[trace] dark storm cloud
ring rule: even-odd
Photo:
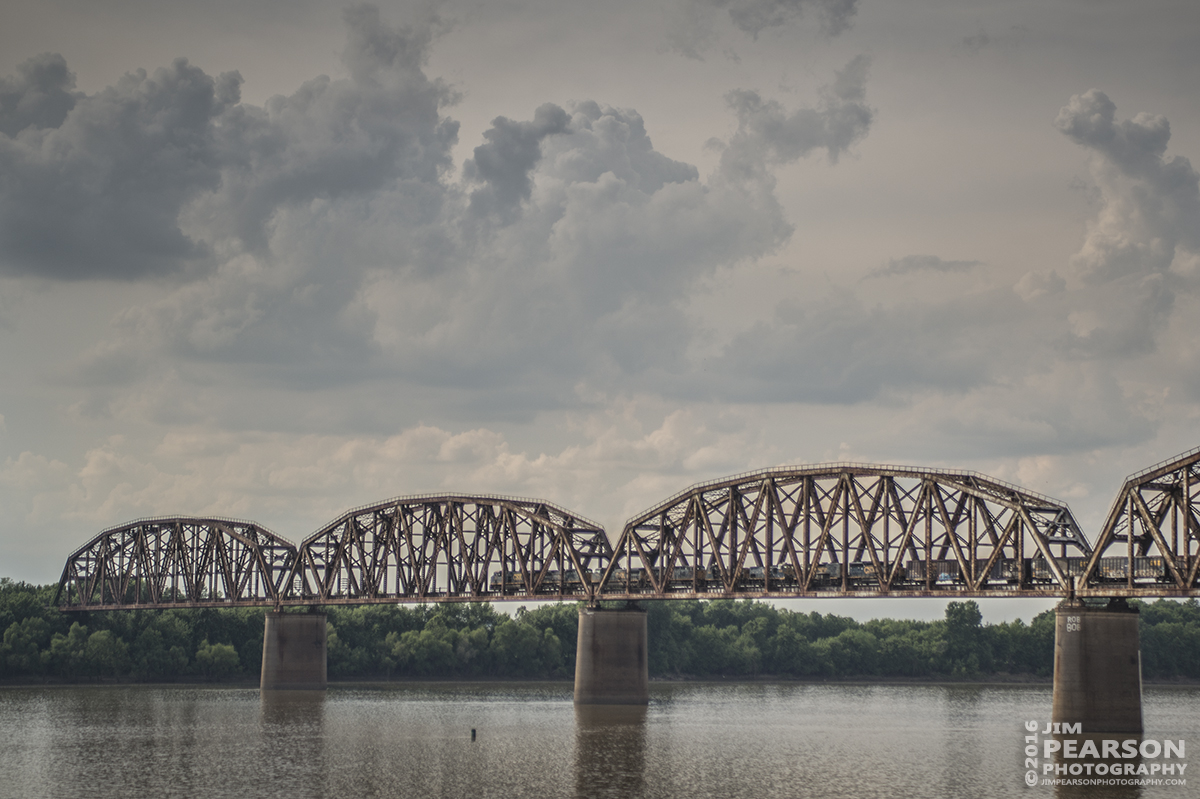
[[[16,77],[0,79],[0,133],[12,138],[27,128],[43,129],[59,127],[82,94],[74,92],[75,76],[69,71],[65,60],[61,55],[45,53],[27,60],[19,66]]]
[[[450,155],[459,127],[442,113],[457,95],[423,72],[437,21],[392,27],[366,6],[347,11],[346,79],[316,78],[258,108],[240,103],[237,74],[214,79],[182,60],[152,75],[133,75],[116,88],[78,99],[56,128],[27,128],[3,146],[28,149],[49,165],[67,158],[46,141],[82,125],[98,108],[130,107],[133,123],[86,128],[73,155],[83,164],[102,162],[123,146],[142,157],[110,167],[115,179],[91,191],[87,204],[117,209],[108,230],[92,233],[93,244],[112,250],[109,260],[65,260],[58,273],[44,248],[23,269],[56,277],[134,277],[198,266],[198,276],[153,305],[130,308],[117,318],[118,335],[78,359],[76,381],[103,389],[101,375],[201,375],[217,368],[262,383],[310,390],[383,379],[491,407],[471,411],[509,413],[579,405],[578,384],[600,376],[618,390],[649,375],[689,371],[688,350],[701,332],[686,307],[695,290],[718,271],[761,258],[785,245],[793,231],[774,192],[776,168],[821,151],[832,161],[869,133],[873,115],[866,102],[867,59],[858,57],[837,74],[813,106],[794,111],[748,90],[729,98],[739,124],[711,177],[656,150],[640,114],[590,101],[536,106],[528,118],[497,116],[457,178]],[[173,259],[148,256],[136,236],[118,235],[136,221],[183,242]],[[140,201],[155,205],[155,213],[122,215],[120,176],[137,164],[153,187],[135,187]],[[188,141],[172,161],[141,141],[147,129]],[[80,181],[55,179],[49,168],[38,178],[65,191]],[[32,178],[3,196],[35,197]],[[41,84],[71,91],[63,71]],[[159,412],[172,414],[185,405],[167,401]],[[158,106],[191,110],[153,114]]]
[[[399,181],[431,184],[441,193],[441,175],[450,165],[450,148],[457,139],[457,122],[440,117],[439,107],[454,100],[453,93],[421,72],[431,35],[429,24],[390,29],[380,23],[377,9],[361,6],[344,13],[350,40],[342,57],[352,76],[347,80],[313,79],[289,97],[276,96],[261,108],[241,105],[239,96],[240,76],[231,72],[214,79],[182,58],[152,74],[139,70],[91,97],[69,93],[74,83],[60,56],[41,56],[26,63],[0,93],[4,136],[0,136],[0,271],[58,278],[135,278],[214,268],[211,245],[229,238],[250,249],[265,249],[271,220],[281,208],[315,200],[368,194]]]
[[[737,90],[727,95],[727,101],[739,120],[739,129],[723,149],[721,168],[728,175],[755,175],[772,166],[793,162],[818,149],[825,149],[831,162],[836,162],[840,154],[868,134],[874,114],[865,101],[866,82],[870,59],[860,54],[837,73],[834,82],[822,90],[822,99],[816,108],[801,108],[790,115],[778,101],[764,99],[754,90]]]
[[[441,82],[428,79],[422,70],[432,36],[431,23],[391,28],[383,24],[375,7],[355,6],[344,13],[349,39],[341,58],[352,76],[347,80],[332,80],[323,76],[307,82],[293,95],[272,97],[263,108],[240,106],[228,113],[221,139],[227,163],[220,190],[200,199],[198,213],[217,232],[231,234],[253,248],[265,248],[272,216],[281,209],[312,201],[371,195],[398,182],[424,184],[440,196],[442,174],[451,167],[450,149],[457,140],[458,123],[440,115],[440,108],[455,101],[456,95]]]
[[[464,175],[468,180],[486,184],[472,193],[470,203],[471,213],[476,216],[496,215],[504,222],[512,222],[521,202],[529,199],[532,189],[530,174],[541,157],[540,143],[547,136],[564,132],[569,122],[568,113],[556,105],[547,103],[537,109],[531,122],[515,122],[505,117],[493,119],[492,127],[483,134],[488,142],[475,148],[473,158],[464,164]]]
[[[220,186],[221,157],[216,122],[238,99],[239,76],[229,73],[215,80],[182,58],[150,75],[142,70],[124,76],[116,85],[89,97],[74,97],[74,104],[63,114],[70,81],[61,58],[42,56],[25,63],[21,74],[43,79],[41,85],[27,83],[13,115],[5,119],[11,129],[23,125],[15,134],[0,135],[0,270],[66,279],[92,277],[130,278],[178,271],[204,258],[207,247],[183,234],[178,223],[179,211],[199,192]],[[24,106],[39,108],[37,113],[21,116]],[[37,100],[23,102],[32,92]]]

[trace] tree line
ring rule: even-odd
[[[648,603],[649,667],[652,676],[748,678],[770,676],[812,679],[866,678],[973,679],[1001,674],[1049,677],[1053,670],[1054,612],[1046,610],[1031,621],[984,624],[975,601],[949,602],[942,620],[932,621],[880,619],[863,622],[832,614],[791,612],[756,600],[679,600]],[[262,658],[263,608],[111,611],[66,614],[48,606],[56,586],[35,586],[0,577],[0,679],[179,681],[256,679]],[[574,673],[578,616],[576,603],[548,604],[509,616],[488,603],[340,606],[323,609],[328,613],[328,674],[333,680],[416,678],[570,678]],[[1146,679],[1200,678],[1200,607],[1194,599],[1183,603],[1161,600],[1139,604],[1143,669]]]

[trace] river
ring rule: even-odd
[[[767,683],[652,683],[651,704],[646,709],[574,708],[568,683],[409,683],[372,686],[331,686],[328,692],[263,696],[254,688],[167,686],[0,687],[0,796],[27,799],[38,797],[238,797],[336,798],[389,797],[508,799],[567,797],[714,797],[1032,797],[1051,796],[1188,797],[1200,795],[1200,775],[1178,785],[1078,789],[1024,784],[1024,723],[1049,721],[1051,696],[1049,685],[868,685]],[[1200,688],[1146,687],[1144,705],[1147,739],[1185,740],[1188,752],[1200,744]]]

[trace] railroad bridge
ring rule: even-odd
[[[614,544],[596,522],[546,501],[497,495],[431,494],[405,496],[347,511],[297,545],[254,522],[216,517],[145,518],[105,530],[68,557],[54,602],[64,611],[198,607],[268,606],[262,687],[324,687],[324,615],[287,613],[286,608],[371,603],[535,600],[582,601],[575,699],[582,703],[647,701],[645,615],[634,610],[637,601],[688,598],[947,597],[1060,597],[1055,660],[1055,721],[1085,721],[1085,731],[1115,723],[1121,732],[1142,729],[1136,617],[1124,601],[1131,597],[1191,597],[1200,595],[1200,520],[1196,505],[1199,447],[1127,478],[1097,536],[1085,536],[1067,504],[977,472],[852,463],[768,468],[692,486],[629,520]],[[626,601],[627,611],[602,610],[601,601]],[[1113,707],[1095,710],[1100,696]],[[1109,599],[1107,608],[1084,600]]]

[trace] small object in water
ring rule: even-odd
[[[471,740],[474,742],[476,739],[476,729],[472,727],[471,732]]]

